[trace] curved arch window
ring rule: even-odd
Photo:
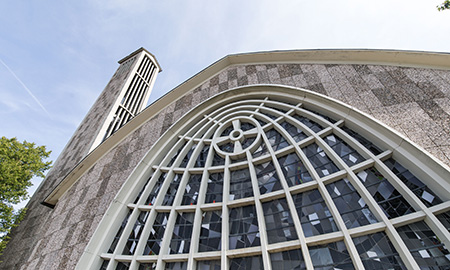
[[[135,179],[137,188],[126,206],[129,210],[121,212],[121,219],[114,224],[108,246],[100,255],[96,269],[247,269],[288,267],[324,269],[331,268],[404,269],[408,267],[441,265],[445,260],[450,264],[445,238],[449,221],[450,205],[447,198],[441,198],[429,183],[429,179],[421,179],[399,162],[387,144],[370,141],[363,129],[353,128],[355,124],[346,120],[345,114],[324,110],[315,102],[287,100],[280,95],[264,92],[248,97],[243,96],[201,112],[201,118],[196,118],[182,129],[175,131],[177,139],[170,140],[147,167],[147,172]],[[417,259],[420,255],[430,254],[437,249],[441,251],[440,256]],[[421,250],[418,243],[422,240],[428,243],[433,239],[435,246],[428,245]],[[441,225],[429,228],[425,222],[431,219]],[[414,234],[422,226],[432,233],[426,234]],[[186,124],[191,119],[182,119]],[[413,233],[416,239],[410,240]]]

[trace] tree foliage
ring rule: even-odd
[[[444,11],[442,10],[450,9],[450,0],[445,0],[442,4],[438,5],[437,8],[440,11]]]
[[[36,146],[35,144],[26,141],[20,142],[15,138],[9,139],[5,137],[1,137],[0,142],[0,255],[3,250],[7,242],[9,231],[18,224],[25,214],[25,208],[15,211],[13,206],[28,198],[27,188],[32,185],[31,180],[33,176],[44,177],[44,172],[51,167],[51,161],[45,161],[49,156],[52,151],[46,151],[45,146]]]

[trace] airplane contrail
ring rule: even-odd
[[[26,85],[25,85],[9,67],[9,66],[0,59],[0,61],[7,69],[13,76],[23,87],[28,93],[42,109],[48,116],[52,116],[50,114],[42,104]]]

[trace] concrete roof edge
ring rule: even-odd
[[[265,63],[298,63],[363,64],[386,65],[412,67],[446,69],[450,69],[450,53],[392,50],[350,49],[321,49],[317,50],[304,50],[274,51],[234,54],[228,55],[218,60],[179,85],[155,101],[91,152],[80,162],[74,167],[71,171],[53,190],[43,201],[49,205],[55,205],[61,196],[90,168],[101,158],[130,134],[146,122],[146,120],[156,115],[168,105],[203,83],[209,78],[217,74],[228,67],[234,65]],[[120,61],[124,61],[143,50],[148,53],[144,48],[140,48]]]

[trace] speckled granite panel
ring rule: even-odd
[[[174,102],[135,131],[96,163],[60,200],[53,210],[38,204],[49,193],[45,188],[36,193],[29,205],[31,209],[22,224],[14,230],[13,237],[2,259],[1,269],[73,269],[106,210],[124,182],[145,154],[165,131],[188,111],[208,98],[231,87],[255,84],[281,84],[308,89],[334,98],[347,103],[369,114],[400,132],[431,153],[446,164],[450,166],[450,71],[410,68],[367,65],[321,65],[287,64],[232,66],[199,85]],[[48,177],[47,181],[53,182],[58,180],[63,171],[70,169],[76,162],[71,157],[71,152],[67,151],[60,157],[69,159],[67,166],[58,165]],[[105,101],[100,98],[94,107],[93,112],[102,111],[95,106]],[[69,144],[68,149],[74,149],[77,142],[73,139]],[[81,134],[77,133],[74,138],[85,139]],[[83,128],[89,129],[90,124],[82,124]],[[89,114],[88,120],[96,116]],[[46,187],[52,186],[46,183]]]

